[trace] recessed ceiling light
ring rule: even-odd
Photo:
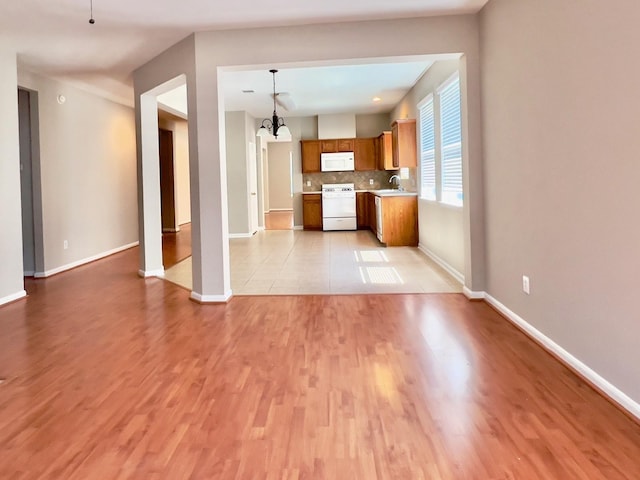
[[[242,90],[242,93],[255,93],[255,91],[251,89],[252,90]]]
[[[381,98],[376,96],[377,97],[373,97],[373,99],[372,99],[374,103],[377,103],[381,101]]]

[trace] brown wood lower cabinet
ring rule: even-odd
[[[418,215],[417,196],[381,196],[380,200],[382,211],[382,237],[381,242],[389,246],[418,246]]]
[[[369,211],[368,196],[372,194],[366,192],[356,192],[356,206],[357,228],[360,229],[365,229],[369,228]]]
[[[306,230],[322,230],[323,226],[322,217],[322,194],[303,194],[303,228]]]

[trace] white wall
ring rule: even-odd
[[[271,210],[291,210],[293,207],[293,202],[291,194],[291,184],[292,178],[290,165],[293,147],[292,142],[272,142],[268,144],[269,192],[269,205]]]
[[[458,208],[419,198],[419,243],[422,248],[435,255],[464,277],[465,270],[464,217],[462,208]],[[418,103],[430,93],[432,93],[455,72],[460,68],[460,60],[437,61],[419,80],[412,89],[393,110],[390,115],[392,119],[419,119]],[[418,133],[417,138],[417,151],[420,156],[420,142]],[[420,170],[418,169],[416,178],[420,179]]]
[[[15,54],[0,50],[0,107],[0,158],[0,218],[3,228],[3,232],[0,236],[0,305],[7,302],[24,296],[22,242],[20,171],[17,86],[17,77],[16,58]]]
[[[322,115],[318,115],[318,139],[351,138],[356,137],[356,118],[355,114],[326,114]]]
[[[636,401],[640,403],[640,325],[637,301],[632,291],[640,269],[640,224],[638,220],[640,165],[638,158],[639,66],[635,60],[640,42],[640,3],[627,1],[597,2],[562,2],[562,9],[554,0],[491,0],[481,16],[483,119],[485,145],[487,268],[487,292]],[[521,289],[523,273],[530,276],[531,294],[526,296]]]
[[[134,113],[132,109],[83,91],[67,84],[22,71],[19,76],[19,85],[38,92],[44,248],[44,272],[36,272],[36,275],[48,275],[68,266],[136,242],[138,238],[136,184]],[[57,97],[61,94],[67,98],[65,104],[58,104]],[[68,243],[68,249],[62,248],[65,239]]]

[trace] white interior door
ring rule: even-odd
[[[254,233],[257,232],[259,226],[258,215],[258,198],[257,194],[258,190],[257,175],[256,152],[256,146],[254,142],[249,142],[249,169],[248,167],[249,175],[249,197],[248,201],[250,213],[250,233]]]

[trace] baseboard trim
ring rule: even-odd
[[[163,228],[162,231],[164,233],[177,233],[181,230],[180,229],[179,227],[175,228]]]
[[[26,297],[27,295],[26,290],[22,290],[16,293],[0,298],[0,306],[8,304]]]
[[[138,246],[139,242],[138,241],[95,255],[70,263],[53,269],[42,272],[34,272],[34,278],[46,278],[72,269],[98,260],[129,249]]]
[[[305,228],[301,225],[294,225],[293,230],[302,230]]]
[[[230,234],[228,235],[230,239],[246,238],[250,238],[255,234],[251,233],[233,233],[235,234]]]
[[[418,243],[418,249],[433,261],[446,271],[460,283],[464,286],[465,280],[464,275],[459,272],[443,259],[427,248],[422,244]]]
[[[272,208],[268,211],[271,212],[286,212],[293,211],[293,208]]]
[[[473,301],[478,300],[485,300],[486,298],[486,293],[483,291],[473,291],[468,288],[469,287],[463,286],[463,293],[468,299]]]
[[[190,295],[190,299],[198,303],[203,304],[215,304],[226,303],[230,300],[233,295],[231,290],[229,290],[223,295],[202,295],[192,291]]]
[[[165,276],[165,272],[164,268],[160,268],[162,269],[144,271],[146,270],[140,270],[138,271],[138,275],[143,278],[158,277],[162,278]]]
[[[521,330],[528,336],[587,382],[596,390],[617,406],[633,417],[636,421],[640,421],[640,405],[604,378],[526,321],[489,294],[485,294],[485,301]]]
[[[23,274],[24,277],[33,277],[35,275],[35,271],[24,271]]]

